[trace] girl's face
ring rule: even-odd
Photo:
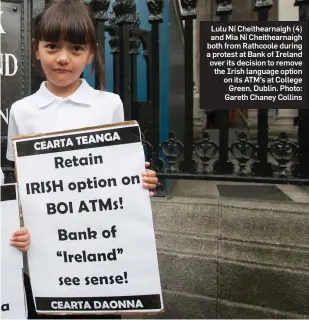
[[[50,42],[40,41],[38,47],[36,54],[36,58],[40,61],[44,72],[48,80],[54,85],[58,87],[68,87],[78,81],[82,72],[87,64],[91,63],[93,56],[92,52],[87,45],[81,45],[73,44],[63,40],[56,42]]]

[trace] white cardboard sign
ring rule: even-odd
[[[1,319],[26,319],[25,296],[23,282],[23,264],[22,253],[16,248],[10,245],[11,234],[20,228],[18,198],[16,184],[7,184],[1,186]]]
[[[163,311],[163,304],[149,191],[144,189],[141,174],[145,169],[144,155],[139,128],[136,122],[128,122],[113,126],[90,128],[57,133],[15,138],[14,148],[19,188],[25,226],[30,230],[31,245],[28,255],[30,276],[37,311],[43,313],[148,313]]]

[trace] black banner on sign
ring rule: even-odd
[[[105,146],[109,146],[140,142],[140,132],[138,126],[134,126],[128,127],[106,130],[108,129],[98,131],[80,132],[75,134],[65,135],[65,134],[52,137],[43,136],[39,138],[35,138],[30,140],[21,141],[17,141],[16,145],[18,157],[61,152],[68,151],[102,147]]]
[[[46,298],[40,297],[35,298],[36,304],[36,309],[41,312],[48,311],[66,312],[83,311],[94,311],[98,312],[111,311],[124,311],[128,310],[132,311],[143,310],[161,310],[162,308],[160,297],[160,295],[142,295],[140,296],[126,296],[104,297],[96,297],[82,298],[76,297],[72,298],[54,297],[50,297]]]
[[[1,188],[1,202],[5,201],[16,200],[16,188],[15,184],[12,184],[8,185],[2,185]]]
[[[309,53],[308,22],[282,22],[278,21],[258,22],[219,22],[201,21],[200,26],[200,102],[201,108],[217,110],[231,108],[260,109],[303,109],[308,108],[308,87],[309,83],[308,76],[308,59]]]

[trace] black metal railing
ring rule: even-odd
[[[179,76],[185,77],[185,102],[178,108],[183,108],[185,116],[184,135],[184,141],[179,141],[173,132],[174,128],[170,128],[167,141],[160,141],[160,71],[160,36],[159,27],[162,22],[162,14],[165,1],[161,0],[147,0],[151,31],[141,29],[135,1],[131,0],[115,0],[112,5],[112,13],[108,16],[110,1],[104,0],[93,0],[88,2],[94,9],[97,21],[97,29],[102,49],[105,53],[109,48],[104,48],[106,32],[110,35],[110,51],[113,57],[113,91],[120,95],[124,105],[125,120],[135,119],[139,122],[143,135],[143,141],[146,159],[152,162],[152,166],[158,173],[160,180],[157,195],[165,195],[163,181],[167,179],[195,179],[210,180],[249,181],[273,183],[285,183],[309,185],[309,109],[299,110],[298,123],[298,133],[296,139],[291,139],[286,132],[280,132],[275,139],[270,139],[269,133],[268,110],[257,110],[257,132],[254,137],[240,129],[233,142],[229,127],[229,109],[219,110],[219,132],[218,139],[214,138],[213,133],[206,129],[200,134],[200,138],[194,139],[193,128],[194,93],[193,74],[193,23],[196,18],[197,0],[180,0],[181,9],[174,10],[180,14],[180,19],[184,24],[181,31],[184,35],[184,74]],[[143,101],[137,101],[137,58],[141,45],[146,65],[147,81],[147,99]],[[253,8],[259,21],[267,21],[273,4],[271,0],[255,0]],[[232,0],[217,0],[217,16],[220,21],[228,21],[233,11]],[[296,0],[294,5],[299,7],[299,19],[305,21],[309,21],[309,0]]]
[[[298,125],[298,134],[296,139],[291,141],[286,132],[280,132],[275,140],[269,140],[268,110],[257,110],[257,138],[250,138],[246,132],[239,132],[236,141],[229,142],[229,109],[219,111],[220,126],[218,142],[213,141],[210,134],[206,131],[202,132],[199,140],[194,142],[193,135],[193,52],[192,41],[193,35],[192,22],[196,17],[196,7],[197,1],[181,1],[182,6],[181,17],[185,22],[185,62],[185,104],[179,107],[185,108],[185,125],[184,130],[185,134],[184,143],[178,141],[172,129],[167,140],[161,143],[159,148],[161,156],[159,163],[164,165],[157,168],[160,178],[184,179],[219,180],[278,183],[286,183],[302,185],[309,185],[309,110],[299,110]],[[253,9],[257,12],[257,21],[267,21],[273,4],[271,0],[256,0]],[[217,0],[217,15],[220,21],[228,21],[233,9],[231,0]],[[295,1],[295,6],[299,6],[300,20],[308,21],[309,11],[309,0]],[[145,152],[149,157],[153,147],[145,140]]]

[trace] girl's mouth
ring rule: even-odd
[[[62,69],[58,68],[60,69],[54,69],[52,70],[58,73],[70,73],[71,71],[64,69]]]

